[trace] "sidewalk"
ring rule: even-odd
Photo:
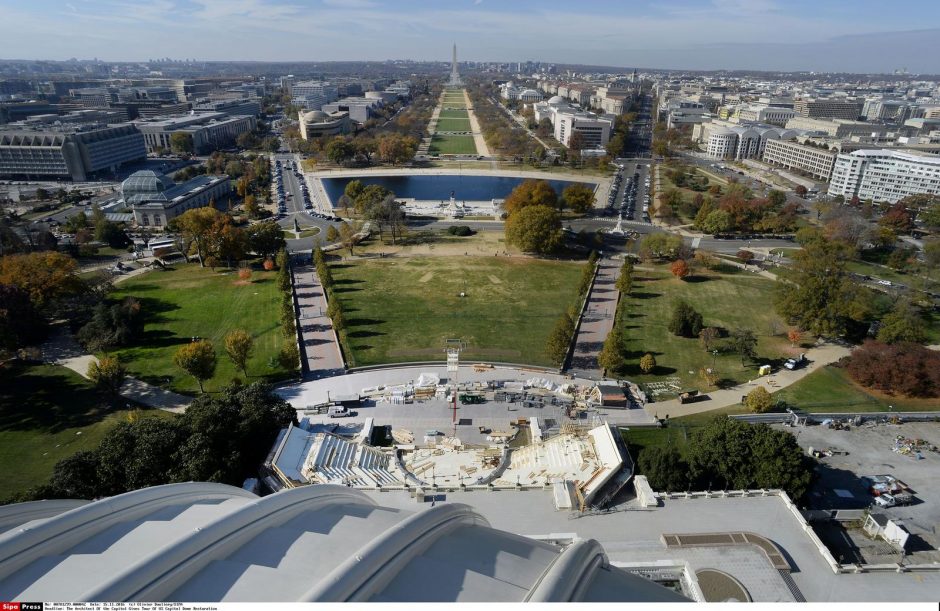
[[[575,346],[570,365],[569,371],[578,375],[595,379],[601,378],[603,374],[596,358],[613,326],[616,313],[617,291],[615,285],[619,270],[619,264],[610,258],[600,259],[597,276],[588,297],[588,303],[575,340]]]
[[[67,330],[60,327],[41,347],[44,362],[63,366],[87,378],[88,368],[92,362],[97,362],[97,357],[86,353]],[[175,413],[183,413],[193,398],[160,388],[128,376],[121,388],[120,395],[125,398],[149,407]]]
[[[486,157],[491,157],[489,149],[482,134],[482,131],[475,115],[472,103],[465,88],[463,91],[472,133],[477,151],[477,154]]]
[[[791,385],[817,370],[837,361],[850,354],[850,349],[832,344],[825,344],[805,352],[810,363],[803,368],[793,371],[782,369],[775,373],[726,390],[718,390],[706,393],[709,399],[689,404],[681,404],[678,399],[647,404],[644,408],[652,417],[663,418],[667,415],[672,418],[697,414],[735,405],[740,403],[742,397],[758,386],[762,386],[771,393]]]
[[[327,303],[323,289],[312,265],[303,265],[295,268],[294,276],[298,316],[297,326],[301,336],[301,346],[304,352],[302,358],[305,365],[305,379],[315,379],[345,374],[345,365],[331,321],[327,314]]]

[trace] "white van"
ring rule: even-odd
[[[327,413],[329,418],[346,417],[350,415],[349,411],[345,406],[334,405],[329,408]]]

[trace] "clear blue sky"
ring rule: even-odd
[[[547,61],[659,68],[878,71],[906,68],[911,72],[940,73],[940,3],[936,0],[904,0],[894,3],[877,0],[536,0],[183,0],[0,0],[4,24],[0,45],[0,57],[7,58],[142,60],[155,57],[194,58],[208,60],[314,60],[449,59],[451,43],[457,42],[461,59],[514,61],[532,59]]]

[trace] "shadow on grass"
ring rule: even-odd
[[[347,337],[352,338],[362,338],[387,335],[385,333],[377,331],[361,330],[356,331],[352,331],[347,333]]]
[[[362,326],[368,326],[384,324],[387,322],[383,320],[372,319],[366,318],[350,318],[347,322],[347,326],[351,327]]]
[[[0,413],[0,430],[22,430],[41,429],[49,433],[55,433],[68,428],[88,426],[101,420],[108,412],[106,398],[90,385],[63,368],[14,363],[6,366],[0,373],[0,403],[4,406]]]
[[[644,292],[634,292],[630,294],[632,298],[644,300],[657,298],[662,296],[662,293]]]
[[[690,275],[684,279],[685,282],[693,284],[702,283],[712,281],[714,278],[708,276],[694,275]]]

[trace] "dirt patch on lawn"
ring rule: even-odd
[[[425,283],[429,281],[434,277],[435,273],[432,271],[425,273],[419,280],[420,283]]]

